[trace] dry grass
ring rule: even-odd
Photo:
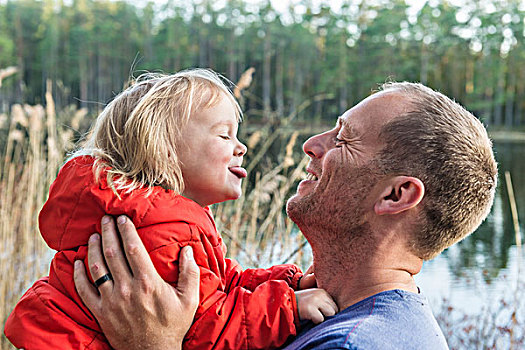
[[[457,308],[445,298],[441,304],[440,309],[435,312],[436,317],[451,350],[476,349],[491,349],[496,350],[500,349],[519,350],[525,348],[525,299],[518,297],[514,298],[508,295],[484,301],[482,307],[467,313]],[[525,283],[508,280],[509,291],[525,289]]]
[[[46,95],[47,109],[41,106],[13,105],[9,116],[0,116],[0,155],[1,159],[0,178],[0,269],[1,286],[0,291],[0,315],[3,325],[10,311],[25,290],[38,278],[47,274],[52,253],[39,234],[37,218],[46,197],[48,189],[55,177],[67,149],[72,147],[73,129],[77,129],[86,114],[84,110],[67,109],[60,116],[56,115],[53,101],[49,89]],[[2,349],[12,348],[3,335],[0,341]],[[67,124],[62,124],[62,120],[68,120]]]
[[[275,131],[272,135],[262,136],[265,142],[253,148],[257,150],[252,156],[252,160],[247,163],[247,169],[251,174],[254,181],[244,181],[243,186],[243,196],[235,201],[222,203],[216,206],[215,215],[219,229],[222,233],[225,241],[229,247],[229,255],[238,258],[244,266],[256,267],[269,265],[275,263],[294,262],[304,266],[300,250],[295,255],[290,257],[290,252],[305,241],[303,236],[296,231],[292,232],[294,225],[287,217],[284,208],[286,200],[294,189],[296,182],[305,176],[304,169],[307,158],[295,159],[291,156],[281,157],[285,152],[279,153],[280,157],[273,162],[270,156],[261,156],[268,153],[268,148],[277,140],[276,135],[280,141],[288,139],[284,149],[293,149],[297,139],[297,133],[285,134]]]

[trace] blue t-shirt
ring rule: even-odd
[[[391,290],[376,294],[345,309],[333,317],[328,318],[322,323],[316,326],[307,326],[294,341],[283,349],[289,350],[308,349],[363,349],[370,350],[379,349],[383,350],[392,349],[416,349],[421,350],[428,349],[432,350],[449,349],[444,336],[424,296],[400,290]]]

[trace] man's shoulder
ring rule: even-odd
[[[420,295],[398,290],[394,290],[376,294],[357,303],[343,310],[334,317],[313,328],[306,330],[293,342],[285,349],[369,349],[373,348],[390,349],[428,349],[446,349],[447,345],[443,335],[424,297]]]

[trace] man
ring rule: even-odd
[[[496,187],[497,169],[490,141],[482,124],[469,112],[445,96],[419,84],[405,83],[390,83],[383,86],[381,91],[367,98],[339,117],[335,128],[306,140],[303,151],[312,159],[307,167],[308,177],[299,184],[296,194],[287,203],[287,213],[302,231],[312,247],[317,284],[332,296],[342,311],[334,317],[313,328],[307,328],[289,345],[289,349],[325,348],[336,349],[440,349],[448,347],[424,297],[420,294],[413,278],[420,270],[424,260],[428,260],[474,231],[489,213]],[[114,228],[107,226],[114,241],[104,242],[106,261],[116,280],[103,285],[98,296],[79,269],[77,284],[80,294],[94,313],[113,346],[122,348],[122,339],[131,339],[130,333],[136,333],[145,341],[157,341],[159,347],[180,346],[181,321],[175,326],[155,309],[144,311],[144,305],[168,304],[168,296],[156,294],[157,287],[148,286],[147,280],[155,275],[153,270],[140,268],[144,263],[130,262],[133,273],[132,279],[117,248]],[[100,248],[94,243],[91,270],[95,279],[107,273]],[[173,343],[163,342],[172,332],[180,335]],[[140,318],[139,322],[127,322],[119,329],[122,319]],[[128,220],[121,229],[125,231],[133,231]],[[122,270],[127,279],[124,284],[117,276]],[[137,298],[137,305],[121,302]],[[115,261],[120,261],[121,269],[114,270]],[[141,287],[128,290],[135,283]],[[140,244],[134,241],[134,251]],[[105,314],[101,305],[109,308]]]

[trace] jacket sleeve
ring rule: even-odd
[[[240,286],[252,291],[258,286],[263,283],[270,280],[281,280],[286,282],[292,289],[297,290],[298,288],[298,283],[303,274],[300,269],[300,268],[292,264],[286,264],[273,266],[267,269],[247,269],[243,271],[238,262],[232,259],[226,259],[226,285],[227,291],[235,287]]]
[[[149,252],[153,262],[162,277],[168,282],[176,285],[178,277],[178,257],[181,248],[188,244],[192,246],[195,258],[200,270],[200,303],[192,326],[186,335],[184,347],[198,349],[271,349],[283,345],[290,335],[296,335],[297,309],[294,291],[286,280],[272,280],[262,283],[252,289],[232,285],[227,289],[226,268],[232,264],[226,262],[223,255],[222,240],[209,241],[202,232],[196,234],[194,226],[178,224],[177,231],[179,237],[192,237],[187,241],[175,241],[169,244],[165,244]],[[270,269],[260,275],[287,277],[291,281],[290,273],[277,272]],[[145,235],[144,229],[151,230],[150,234],[161,234],[162,228],[158,224],[141,229]],[[255,279],[259,282],[262,278],[250,277],[251,285]],[[189,230],[193,232],[179,232]]]
[[[253,292],[241,287],[235,287],[228,293],[216,291],[207,297],[215,302],[206,308],[198,309],[198,317],[188,332],[185,339],[184,348],[191,349],[270,349],[277,348],[283,345],[289,337],[297,334],[296,323],[298,319],[296,301],[294,291],[283,281],[268,281],[258,286]]]
[[[78,323],[81,318],[84,322],[86,317],[92,318],[92,323],[96,325],[93,317],[87,314],[79,315],[80,310],[77,302],[66,296],[49,284],[49,277],[44,277],[35,282],[33,286],[29,288],[16,305],[13,311],[8,317],[4,330],[5,335],[16,348],[30,350],[53,350],[57,349],[70,350],[111,350],[109,343],[97,327],[88,327],[89,322]],[[76,315],[75,319],[70,315]]]

